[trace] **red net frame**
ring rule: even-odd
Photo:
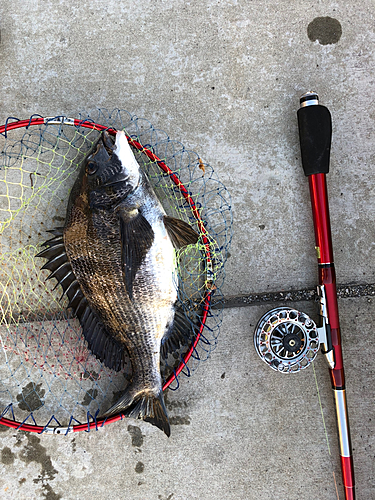
[[[88,431],[126,418],[121,414],[106,418],[102,418],[90,415],[93,420],[85,423],[74,424],[72,419],[68,426],[56,426],[48,425],[54,421],[58,422],[53,416],[46,426],[37,425],[31,413],[23,422],[4,417],[4,412],[0,419],[0,423],[11,428],[32,432],[42,433],[66,434],[71,432]],[[192,196],[176,174],[157,156],[149,149],[130,136],[127,136],[129,144],[141,153],[147,156],[152,162],[156,163],[163,172],[168,175],[190,207],[200,229],[205,250],[205,257],[207,269],[212,269],[212,258],[210,246],[210,241],[207,237],[204,223]],[[13,118],[8,118],[5,125],[0,126],[0,133],[6,137],[11,130],[43,125],[50,123],[56,124],[58,123],[100,131],[107,130],[113,134],[117,133],[114,129],[92,121],[62,117],[47,118],[34,115],[30,119],[20,120]],[[199,342],[208,317],[213,290],[207,287],[205,293],[199,329],[196,334],[191,346],[185,354],[176,369],[172,372],[164,383],[163,390],[167,389],[177,378],[183,370],[196,349]],[[33,424],[26,422],[31,417]]]

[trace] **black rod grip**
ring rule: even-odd
[[[297,112],[299,131],[302,162],[303,169],[306,176],[321,173],[327,174],[329,170],[330,153],[332,130],[331,114],[327,108],[318,104],[317,100],[315,105],[303,105]]]

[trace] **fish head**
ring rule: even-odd
[[[118,131],[114,140],[108,131],[104,131],[94,147],[94,151],[88,156],[84,164],[84,182],[87,187],[91,208],[97,207],[110,208],[117,205],[136,189],[140,181],[141,175],[138,163],[130,147],[127,139],[123,131]]]

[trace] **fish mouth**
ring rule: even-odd
[[[86,171],[89,174],[96,174],[96,186],[102,188],[112,188],[116,190],[122,190],[126,187],[120,185],[128,185],[127,190],[131,187],[134,191],[139,185],[141,180],[138,170],[139,167],[130,149],[125,135],[123,131],[118,131],[115,137],[105,129],[101,134],[94,148],[94,152],[87,158]],[[136,163],[136,173],[133,163]],[[124,148],[124,140],[127,144]]]
[[[101,137],[104,147],[106,150],[109,156],[111,157],[114,151],[115,147],[115,137],[112,135],[106,130],[104,130]]]
[[[95,158],[108,160],[112,158],[114,151],[116,148],[115,144],[114,139],[106,129],[102,133],[96,143],[96,147],[94,151],[90,155],[87,160]]]
[[[92,173],[95,173],[100,165],[108,165],[105,168],[105,172],[100,183],[100,187],[108,187],[128,181],[128,177],[123,170],[121,165],[117,163],[115,154],[116,147],[115,138],[106,130],[104,130],[97,141],[96,145],[94,145],[94,151],[88,156],[86,165],[94,164],[94,168]]]

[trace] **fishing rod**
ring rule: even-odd
[[[320,328],[306,314],[290,308],[280,307],[267,312],[258,322],[254,335],[255,348],[261,359],[274,369],[282,373],[295,373],[308,367],[316,357],[320,347],[328,363],[335,404],[340,451],[341,467],[346,500],[355,500],[353,461],[345,386],[345,378],[342,353],[336,287],[336,279],[333,255],[326,176],[329,171],[330,150],[332,131],[331,115],[327,108],[319,104],[318,95],[314,92],[308,92],[300,97],[300,108],[297,112],[303,170],[308,179],[309,183],[319,274],[319,283],[317,290],[320,306]]]

